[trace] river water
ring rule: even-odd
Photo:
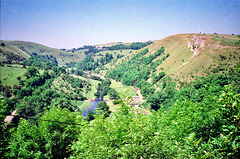
[[[102,91],[100,88],[99,92],[100,90],[99,97],[99,98],[94,100],[90,102],[90,105],[85,108],[84,109],[82,114],[84,118],[85,117],[86,117],[88,109],[89,110],[93,110],[95,113],[98,103],[101,102],[102,102],[101,97],[101,91]]]
[[[96,111],[97,106],[99,102],[106,102],[98,99],[95,100],[90,102],[90,105],[83,109],[83,114],[82,112],[83,117],[86,117],[87,113],[87,111],[91,109],[91,110]]]

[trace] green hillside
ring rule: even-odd
[[[39,44],[30,42],[20,41],[5,41],[5,40],[1,42],[5,44],[4,48],[3,46],[0,47],[1,61],[5,61],[8,54],[13,54],[22,57],[26,59],[30,57],[33,53],[36,53],[42,55],[51,55],[57,59],[59,66],[62,66],[70,62],[79,62],[86,56],[82,53],[75,52],[77,53],[68,52],[57,49],[52,48]]]
[[[163,46],[165,49],[165,53],[170,55],[166,60],[156,67],[155,73],[157,74],[163,71],[168,75],[175,79],[183,81],[189,81],[194,80],[194,77],[199,76],[205,76],[211,74],[211,71],[217,71],[221,67],[228,69],[232,68],[234,65],[240,61],[240,49],[239,38],[235,35],[227,35],[205,34],[207,35],[199,34],[181,34],[177,35],[170,36],[158,41],[156,41],[152,44],[144,48],[126,56],[118,60],[117,62],[111,63],[105,66],[106,70],[101,70],[101,74],[105,75],[107,71],[118,66],[134,57],[137,54],[146,48],[148,48],[149,52],[143,56],[148,57],[152,55],[159,49]],[[152,61],[153,62],[160,59],[165,55],[161,55]]]

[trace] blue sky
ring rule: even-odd
[[[1,40],[16,40],[36,42],[55,48],[77,48],[81,46],[86,45],[114,42],[130,42],[154,40],[159,40],[167,36],[182,33],[209,33],[240,34],[240,0],[1,0]]]

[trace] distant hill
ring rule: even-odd
[[[183,81],[189,81],[193,80],[197,76],[204,76],[208,75],[212,73],[220,72],[224,70],[230,70],[236,63],[240,62],[240,47],[239,38],[235,35],[201,34],[179,34],[177,35],[169,36],[161,40],[156,41],[150,45],[124,57],[120,59],[115,63],[111,63],[106,66],[106,69],[101,71],[102,74],[105,75],[107,71],[119,66],[123,63],[129,60],[146,48],[150,49],[148,53],[143,56],[147,57],[152,55],[159,49],[163,46],[165,49],[165,54],[159,56],[150,63],[149,66],[153,62],[160,59],[167,54],[171,55],[159,65],[156,68],[156,70],[151,70],[156,73],[156,74],[163,71],[168,75],[176,79]]]
[[[28,58],[34,53],[36,53],[42,55],[51,55],[55,57],[56,57],[57,60],[59,65],[62,66],[70,62],[78,62],[85,58],[85,55],[82,53],[76,53],[68,52],[61,50],[52,48],[39,44],[31,42],[19,41],[6,41],[4,40],[0,42],[4,44],[0,47],[0,51],[1,59],[2,61],[7,60],[7,55],[13,54],[17,56],[19,56],[19,58],[23,58],[27,59]]]

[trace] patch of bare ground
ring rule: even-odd
[[[191,48],[192,53],[193,51],[193,56],[190,58],[193,58],[199,54],[203,49],[207,49],[205,48],[209,46],[205,45],[207,44],[211,41],[212,41],[210,36],[205,36],[193,35],[192,37],[188,37],[184,39],[188,41],[188,48]]]

